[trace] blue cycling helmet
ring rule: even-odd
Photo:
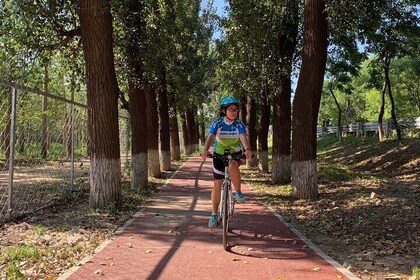
[[[224,97],[220,102],[220,108],[222,109],[227,107],[231,104],[233,104],[237,106],[238,107],[239,107],[239,103],[238,101],[235,97],[227,96],[229,97]]]

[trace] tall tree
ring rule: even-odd
[[[171,158],[174,160],[179,160],[181,155],[180,154],[179,130],[178,124],[177,113],[175,96],[174,92],[170,92],[168,95],[168,99],[170,106],[169,110],[170,126],[170,136],[171,154]]]
[[[85,61],[87,84],[88,122],[89,131],[90,159],[91,170],[90,175],[90,190],[89,205],[94,208],[104,208],[113,204],[118,208],[122,202],[121,173],[120,151],[118,118],[118,98],[119,90],[115,72],[112,42],[112,19],[110,1],[88,0],[79,0],[81,32]]]
[[[268,173],[269,169],[268,149],[268,145],[267,141],[268,137],[270,121],[271,110],[270,101],[270,96],[269,87],[267,79],[263,80],[262,92],[261,96],[262,96],[261,112],[260,123],[258,131],[258,141],[259,167],[262,172]]]
[[[248,135],[248,141],[250,145],[251,150],[255,155],[257,151],[257,141],[256,120],[256,104],[255,99],[249,96],[247,99],[247,105],[246,107],[247,111],[246,124]],[[253,167],[257,166],[257,157],[254,157],[249,160],[247,160],[247,167]]]
[[[300,199],[316,198],[318,196],[317,175],[316,148],[316,132],[317,120],[324,76],[326,65],[328,41],[328,28],[327,17],[325,9],[325,2],[321,0],[305,0],[304,13],[304,32],[302,56],[302,64],[295,96],[293,103],[292,156],[292,181],[293,195]]]
[[[379,16],[377,16],[376,29],[368,30],[365,35],[369,49],[377,55],[377,60],[381,66],[383,71],[383,84],[381,92],[381,102],[380,111],[378,116],[379,136],[379,141],[384,140],[384,134],[382,126],[385,103],[385,96],[387,93],[391,104],[391,115],[397,134],[397,138],[401,140],[401,130],[398,122],[394,99],[392,91],[390,76],[390,68],[392,59],[414,53],[419,49],[420,35],[418,1],[389,0],[379,10]]]
[[[144,1],[126,0],[121,6],[123,12],[118,13],[125,29],[123,29],[124,33],[122,43],[123,52],[125,53],[125,63],[128,82],[128,94],[129,98],[128,103],[124,102],[127,106],[129,113],[132,132],[131,143],[131,186],[134,188],[140,188],[148,185],[148,159],[147,114],[146,89],[148,84],[145,73],[145,40],[147,40],[146,27],[146,6]]]
[[[159,124],[160,156],[159,154],[161,170],[166,171],[170,170],[171,163],[170,140],[170,129],[168,97],[167,74],[166,70],[163,66],[160,75],[160,89],[158,93],[158,102],[159,120]]]
[[[291,76],[293,61],[296,51],[298,33],[299,13],[298,1],[291,0],[284,2],[284,9],[280,9],[280,19],[277,23],[274,48],[274,85],[273,110],[273,130],[272,183],[289,183],[291,179],[291,149],[291,92]]]
[[[148,172],[150,176],[154,177],[159,178],[161,174],[160,162],[159,157],[159,121],[158,110],[156,89],[152,87],[146,89],[147,116],[147,126],[148,160]]]

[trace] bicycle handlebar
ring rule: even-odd
[[[211,154],[213,153],[208,153],[207,156],[209,158],[220,158],[224,160],[239,160],[247,158],[245,153],[242,153],[234,155],[230,154],[225,155],[215,154],[217,153]]]

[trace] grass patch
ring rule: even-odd
[[[25,277],[19,269],[16,263],[14,262],[8,265],[5,272],[5,277],[6,275],[7,279],[24,280],[25,278]]]
[[[40,250],[33,244],[28,244],[22,245],[17,245],[5,248],[0,256],[0,261],[6,264],[5,272],[7,279],[24,279],[24,276],[20,270],[18,264],[25,260],[35,260],[40,258],[42,254]]]
[[[292,193],[292,187],[290,184],[286,185],[272,185],[253,183],[252,188],[256,193],[260,199],[264,200],[267,204],[271,205],[277,203],[279,202],[277,201],[289,201],[293,200]]]
[[[420,277],[420,268],[418,267],[414,267],[412,270],[412,276]]]
[[[26,258],[31,259],[35,259],[39,257],[40,253],[36,246],[32,244],[27,244],[25,245],[17,245],[6,248],[5,249],[0,258],[3,262],[9,262],[20,261]]]
[[[338,138],[335,136],[331,135],[326,137],[320,138],[319,138],[317,142],[317,146],[318,152],[321,152],[325,150],[330,149],[330,148],[333,144],[338,143]]]
[[[357,179],[358,175],[355,171],[350,171],[346,166],[339,164],[324,163],[320,163],[318,166],[318,170],[319,178],[322,179],[332,181],[343,182],[352,180]]]

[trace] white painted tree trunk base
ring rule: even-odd
[[[252,151],[252,152],[254,156],[250,160],[246,160],[246,164],[247,168],[257,167],[258,166],[258,162],[257,151]]]
[[[120,203],[122,198],[121,177],[121,163],[120,159],[102,159],[92,158],[90,164],[91,164],[90,173],[90,191],[89,204],[91,208],[98,209],[103,209],[111,205],[115,206]]]
[[[186,145],[185,148],[185,154],[188,155],[192,154],[192,146],[190,145]]]
[[[162,171],[166,171],[170,170],[171,164],[171,155],[170,151],[162,151],[161,149],[160,154],[160,166]]]
[[[278,156],[273,156],[272,163],[272,183],[277,184],[286,184],[290,183],[291,179],[291,160],[290,155],[282,155]]]
[[[268,156],[268,151],[261,151],[259,154],[259,168],[261,172],[268,173],[269,169]]]
[[[148,175],[156,178],[160,177],[160,167],[159,154],[159,150],[148,150]]]
[[[181,156],[180,158],[180,147],[178,146],[173,145],[172,147],[171,145],[171,156],[172,160],[180,160]]]
[[[132,170],[131,179],[131,187],[137,189],[139,189],[148,185],[148,158],[147,153],[141,153],[132,156],[132,161],[131,166]]]
[[[311,161],[293,162],[292,165],[292,182],[293,196],[299,199],[314,199],[318,197],[317,174],[317,160],[309,160]]]

